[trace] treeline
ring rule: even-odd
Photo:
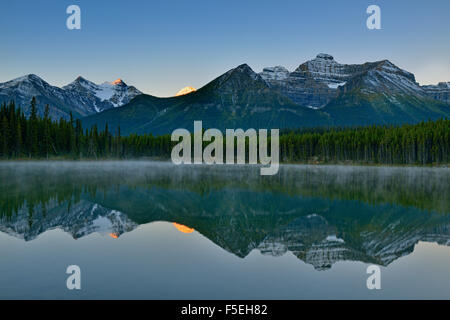
[[[80,159],[127,158],[144,156],[153,157],[169,157],[171,152],[171,146],[170,135],[156,137],[149,135],[121,137],[120,128],[115,132],[110,132],[107,125],[101,132],[95,125],[88,130],[84,130],[79,119],[74,120],[71,114],[69,120],[62,119],[53,122],[49,117],[49,106],[46,106],[43,118],[37,115],[36,101],[33,97],[30,108],[30,117],[26,117],[21,109],[16,107],[14,103],[0,105],[0,158],[7,159],[36,158],[36,159],[55,158]]]
[[[442,119],[435,121],[423,122],[414,125],[390,126],[376,126],[353,128],[323,129],[300,131],[282,131],[280,138],[280,161],[287,162],[341,163],[347,161],[361,163],[386,164],[448,164],[450,159],[450,141],[449,137],[450,120]],[[80,120],[71,118],[67,120],[52,121],[49,117],[49,110],[47,106],[43,117],[38,117],[36,109],[36,101],[33,97],[30,117],[25,117],[24,112],[13,103],[0,105],[0,158],[7,159],[35,158],[102,159],[108,158],[125,159],[143,157],[170,158],[172,148],[178,142],[172,142],[170,135],[154,136],[150,134],[121,136],[120,127],[112,133],[107,126],[100,131],[95,125],[89,129],[83,129]]]
[[[422,122],[414,125],[406,124],[399,126],[373,126],[354,128],[329,129],[322,132],[308,132],[304,133],[286,132],[280,136],[280,153],[283,161],[299,161],[340,162],[348,161],[361,163],[388,164],[448,164],[450,160],[450,120],[445,119],[434,121]]]

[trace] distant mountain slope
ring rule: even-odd
[[[450,104],[450,82],[441,82],[437,84],[439,85],[430,85],[422,86],[428,96],[431,98]]]
[[[19,105],[28,117],[30,113],[30,102],[33,96],[37,98],[37,110],[39,115],[43,116],[46,104],[49,104],[50,108],[50,117],[57,119],[61,117],[68,118],[71,111],[75,117],[81,117],[88,114],[79,105],[75,99],[64,90],[49,84],[36,75],[30,74],[4,83],[0,83],[0,103],[14,101],[18,107]]]
[[[28,116],[30,112],[30,102],[32,97],[36,97],[38,114],[43,115],[47,103],[50,107],[50,117],[57,120],[61,117],[68,119],[71,111],[73,116],[79,118],[128,103],[134,97],[142,93],[134,87],[127,85],[119,79],[112,83],[105,82],[103,85],[97,85],[79,76],[73,83],[61,88],[51,85],[36,75],[30,74],[25,76],[0,84],[0,103],[13,101],[24,110],[25,114]]]
[[[325,107],[321,110],[329,115],[334,126],[361,126],[377,124],[392,124],[417,123],[421,121],[436,120],[442,118],[448,118],[450,115],[450,106],[442,102],[433,99],[404,95],[392,95],[388,96],[378,93],[366,94],[357,90],[341,94],[338,98],[333,100]]]
[[[327,125],[330,119],[323,113],[295,104],[288,98],[269,87],[266,82],[247,65],[243,64],[227,72],[209,83],[200,89],[187,95],[170,98],[157,98],[152,96],[142,95],[137,97],[124,107],[106,111],[83,119],[84,126],[90,126],[96,124],[102,129],[106,123],[113,129],[120,126],[123,134],[139,133],[167,134],[178,128],[184,128],[192,130],[194,120],[203,120],[203,128],[217,128],[223,130],[227,128],[278,128]]]
[[[424,120],[434,120],[444,117],[450,117],[450,105],[442,101],[431,98],[424,88],[416,84],[414,75],[397,67],[387,60],[384,60],[373,64],[363,72],[352,78],[337,90],[336,98],[332,99],[322,110],[331,116],[334,125],[361,125],[415,123]]]

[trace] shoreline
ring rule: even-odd
[[[92,159],[88,158],[84,159],[51,158],[46,159],[44,158],[30,158],[8,159],[0,159],[0,164],[5,163],[38,163],[53,162],[51,163],[64,162],[94,163],[101,162],[151,162],[172,163],[170,159],[160,158],[147,158],[132,158],[128,159],[110,158]],[[296,166],[294,165],[305,166],[315,166],[319,167],[324,166],[339,166],[372,167],[397,167],[404,168],[408,167],[427,168],[446,168],[450,167],[450,163],[443,164],[439,163],[431,164],[396,164],[374,163],[366,163],[346,161],[342,162],[328,162],[310,161],[308,162],[280,162],[279,164],[284,166],[289,165]],[[213,164],[216,165],[232,165],[224,163],[225,164]],[[248,163],[243,165],[249,165]],[[260,167],[260,164],[256,165]],[[204,165],[208,164],[203,163]]]

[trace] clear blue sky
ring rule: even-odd
[[[415,74],[418,82],[424,84],[450,81],[450,0],[390,0],[382,1],[348,0],[294,1],[272,0],[189,0],[181,1],[165,0],[113,1],[91,0],[0,1],[0,83],[30,73],[38,74],[51,84],[61,86],[71,82],[79,75],[98,83],[119,78],[147,93],[159,96],[171,96],[184,86],[200,87],[229,69],[246,62],[258,73],[265,66],[283,65],[292,71],[301,63],[321,52],[332,54],[338,62],[356,63],[386,59]],[[82,30],[73,31],[66,29],[66,7],[71,4],[80,5],[82,12]],[[371,4],[380,5],[382,12],[382,30],[371,31],[366,28],[366,7]]]

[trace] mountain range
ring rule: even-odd
[[[32,96],[37,96],[38,110],[41,115],[47,102],[51,107],[52,118],[67,117],[71,111],[75,117],[81,118],[85,127],[96,125],[102,129],[107,122],[112,130],[120,126],[122,134],[140,133],[167,134],[177,128],[185,128],[192,130],[193,120],[202,120],[204,128],[211,127],[223,130],[227,128],[284,128],[344,126],[414,123],[426,120],[450,117],[450,82],[421,86],[417,83],[413,74],[398,67],[388,60],[358,64],[340,64],[331,55],[322,53],[302,64],[292,72],[281,66],[263,68],[261,73],[254,72],[246,63],[230,70],[197,90],[185,90],[173,97],[161,98],[144,94],[132,86],[127,86],[121,79],[99,85],[80,77],[70,84],[61,88],[52,86],[35,75],[30,75],[0,84],[0,102],[14,100],[21,106],[27,106]],[[26,115],[30,111],[25,107]]]
[[[432,86],[421,86],[416,82],[413,74],[399,68],[389,61],[385,60],[357,65],[347,65],[336,62],[332,56],[327,54],[319,54],[315,59],[305,62],[292,72],[281,66],[266,68],[260,73],[256,73],[245,63],[225,73],[198,90],[189,94],[172,98],[159,98],[148,95],[140,95],[123,107],[87,117],[82,120],[85,126],[98,125],[101,129],[106,123],[113,128],[121,127],[123,133],[144,133],[163,134],[172,132],[175,128],[185,128],[192,130],[193,120],[202,120],[204,128],[213,127],[223,130],[227,128],[292,128],[326,126],[357,126],[361,125],[413,123],[450,116],[450,105],[448,99],[449,83]]]
[[[0,103],[5,102],[15,101],[16,105],[21,106],[27,116],[31,113],[29,106],[32,97],[36,97],[38,114],[42,116],[44,114],[45,106],[49,104],[50,117],[56,120],[61,117],[69,119],[71,111],[75,118],[80,118],[112,108],[121,106],[127,103],[133,98],[143,93],[134,87],[126,85],[121,79],[111,82],[105,82],[99,85],[80,77],[71,83],[61,88],[51,85],[33,73],[25,76],[0,84]]]

